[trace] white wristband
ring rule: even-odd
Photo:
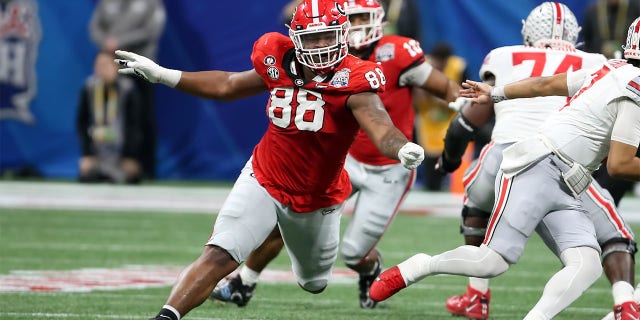
[[[504,86],[496,86],[492,88],[490,92],[490,96],[493,102],[496,103],[509,99],[507,98],[504,92]]]
[[[173,88],[178,84],[181,78],[182,71],[171,69],[167,69],[165,67],[162,73],[162,76],[158,79],[160,83],[164,84]]]

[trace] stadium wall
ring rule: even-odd
[[[75,117],[79,92],[84,80],[91,72],[96,49],[89,40],[88,22],[96,0],[49,0],[37,2],[42,34],[37,53],[35,87],[38,92],[28,106],[34,120],[30,123],[15,119],[0,119],[0,173],[31,166],[46,178],[72,178],[76,176],[79,151],[75,130]],[[263,94],[234,102],[217,102],[192,97],[177,91],[158,85],[155,89],[156,113],[158,133],[157,179],[175,179],[233,181],[247,160],[266,127],[265,104],[267,95]],[[162,38],[158,61],[163,66],[190,71],[213,69],[239,71],[251,68],[250,55],[254,41],[263,33],[273,31],[285,33],[286,29],[278,19],[280,10],[287,0],[249,0],[242,3],[203,0],[187,1],[165,0],[168,15],[166,28]],[[452,44],[456,53],[468,59],[471,76],[475,79],[482,60],[492,47],[521,43],[520,22],[530,10],[543,1],[463,0],[418,0],[422,22],[423,48],[427,51],[437,42],[446,41]],[[0,83],[0,108],[10,108],[10,96],[14,91]],[[566,2],[580,21],[587,1],[572,0]],[[0,42],[8,39],[0,34]]]

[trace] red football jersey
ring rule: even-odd
[[[385,91],[380,94],[380,98],[396,127],[412,142],[413,137],[415,113],[412,104],[411,87],[401,87],[398,82],[401,75],[407,70],[425,61],[424,53],[415,39],[394,35],[385,35],[377,43],[367,58],[367,60],[380,63],[386,77]],[[388,158],[381,153],[362,130],[360,130],[352,147],[349,152],[358,161],[373,165],[382,165],[398,163],[398,160]]]
[[[359,128],[358,123],[345,103],[350,95],[363,92],[376,92],[384,90],[383,75],[379,66],[371,62],[361,60],[349,55],[341,61],[334,71],[321,79],[317,77],[312,81],[305,81],[302,76],[302,67],[296,60],[294,47],[290,38],[278,33],[267,33],[255,42],[252,57],[254,68],[268,86],[270,95],[266,110],[270,122],[266,132],[254,150],[252,165],[257,179],[274,198],[298,212],[307,212],[344,202],[351,193],[351,187],[348,175],[343,168],[345,158]]]

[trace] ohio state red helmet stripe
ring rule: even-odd
[[[640,19],[637,19],[636,22],[635,29],[635,33],[640,33]],[[637,42],[632,44],[632,49],[638,49],[638,43]]]
[[[559,2],[554,2],[554,8],[556,25],[552,31],[553,38],[558,39],[562,39],[563,28],[562,23],[563,25],[564,18],[562,12],[563,9]],[[559,34],[555,32],[559,30]]]
[[[562,8],[558,2],[556,2],[554,3],[556,15],[556,24],[561,24],[563,19],[562,14]]]

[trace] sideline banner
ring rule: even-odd
[[[91,74],[96,49],[89,39],[88,25],[96,0],[0,0],[0,175],[6,171],[31,167],[47,178],[76,178],[79,152],[75,126],[76,111],[81,87],[86,77]],[[155,85],[155,113],[157,128],[156,177],[160,179],[189,179],[234,181],[267,126],[266,108],[267,93],[233,102],[219,102],[197,98],[160,85]],[[289,0],[248,0],[242,3],[209,0],[175,1],[166,0],[167,23],[161,40],[158,61],[162,66],[189,71],[209,70],[242,71],[251,68],[250,56],[254,41],[268,31],[287,33],[279,11]],[[418,0],[424,39],[420,39],[426,52],[438,41],[446,40],[453,45],[457,54],[468,59],[470,76],[475,77],[484,56],[493,47],[521,43],[520,22],[531,9],[543,1],[461,0]],[[581,0],[564,1],[580,20],[586,4]]]

